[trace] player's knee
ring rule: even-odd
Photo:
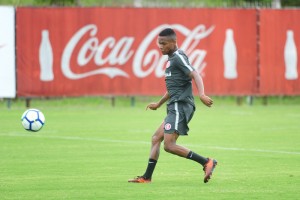
[[[168,146],[164,145],[164,149],[166,152],[170,152],[170,148]]]
[[[153,145],[161,142],[162,140],[162,138],[156,135],[153,135],[152,138],[152,143]]]
[[[164,143],[164,150],[169,153],[173,153],[173,145],[168,143]]]

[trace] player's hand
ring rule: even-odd
[[[204,104],[209,107],[211,107],[213,103],[213,100],[209,97],[205,95],[201,95],[200,98],[200,99],[202,102]]]
[[[155,109],[159,108],[159,104],[157,103],[151,103],[147,105],[146,110],[149,108],[151,110],[157,110]]]

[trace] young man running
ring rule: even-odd
[[[211,107],[214,101],[204,93],[204,87],[202,79],[198,73],[190,64],[188,58],[182,50],[178,49],[176,33],[170,28],[166,28],[159,33],[158,40],[158,45],[163,55],[168,55],[168,65],[165,71],[165,79],[167,91],[164,95],[158,102],[148,104],[146,109],[155,110],[168,101],[167,106],[167,115],[162,124],[158,128],[152,137],[152,142],[149,160],[147,168],[144,174],[128,181],[128,182],[139,183],[150,183],[159,155],[161,142],[164,141],[164,150],[172,154],[192,160],[197,162],[203,166],[204,174],[204,183],[208,182],[212,175],[213,171],[217,164],[217,161],[211,158],[206,158],[182,146],[176,144],[179,135],[186,135],[189,130],[188,123],[192,119],[195,109],[194,98],[192,92],[192,84],[191,80],[193,79],[197,87],[200,99],[206,106]]]

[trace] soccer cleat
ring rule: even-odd
[[[138,176],[133,179],[128,180],[128,182],[135,183],[151,183],[151,179],[147,179],[143,176]]]
[[[208,161],[204,166],[203,170],[205,174],[204,179],[204,183],[207,183],[211,177],[214,170],[217,164],[217,161],[213,159],[209,158],[208,157]]]

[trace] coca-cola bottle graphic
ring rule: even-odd
[[[225,36],[225,40],[223,48],[223,52],[224,70],[224,77],[227,79],[236,79],[238,75],[237,72],[237,51],[234,39],[234,34],[232,29],[227,29],[226,32]]]
[[[288,80],[294,80],[298,78],[297,65],[297,49],[295,43],[293,30],[287,30],[286,35],[286,41],[284,49],[284,53],[285,69],[285,78]]]
[[[51,81],[54,79],[53,68],[53,54],[51,45],[49,37],[49,31],[47,30],[42,30],[41,34],[42,36],[39,50],[39,54],[40,72],[40,80],[43,81]]]

